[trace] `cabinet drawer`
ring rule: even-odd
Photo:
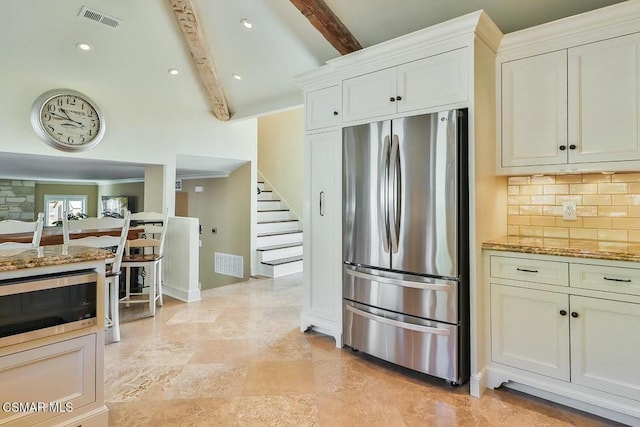
[[[559,262],[529,259],[504,257],[500,256],[491,256],[490,273],[492,277],[555,285],[564,286],[568,286],[569,271],[568,264],[564,262]]]
[[[604,291],[634,295],[640,295],[640,270],[628,268],[583,264],[571,264],[570,269],[571,283],[571,287]]]

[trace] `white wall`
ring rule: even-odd
[[[211,112],[191,57],[184,45],[184,40],[168,2],[145,0],[135,1],[117,0],[87,4],[124,21],[116,30],[77,16],[85,1],[79,0],[31,0],[3,2],[3,11],[0,16],[0,155],[4,152],[130,162],[149,164],[153,182],[144,183],[145,209],[174,212],[176,156],[199,156],[250,161],[251,181],[257,182],[257,119],[222,123]],[[81,153],[66,153],[50,147],[40,140],[31,127],[29,114],[33,103],[42,93],[57,88],[67,88],[82,92],[96,103],[105,115],[106,131],[103,141],[95,148]],[[88,52],[80,52],[74,45],[80,41],[91,43],[93,49]],[[255,191],[251,193],[252,235],[255,222],[256,198]],[[168,76],[168,68],[177,68],[181,72],[176,76]]]
[[[302,218],[303,198],[302,180],[304,121],[303,108],[299,107],[287,111],[264,116],[258,118],[258,169],[262,175],[274,188],[298,218]]]
[[[156,99],[150,100],[132,94],[119,93],[103,86],[96,82],[94,86],[86,82],[74,84],[59,76],[43,75],[40,69],[31,73],[9,74],[0,68],[0,152],[22,153],[147,163],[165,166],[163,199],[166,207],[173,211],[176,154],[248,160],[252,162],[252,179],[256,181],[257,137],[257,119],[226,123],[220,122],[209,112],[200,108],[197,102],[192,109],[176,110],[168,98],[164,105]],[[103,140],[95,149],[80,153],[66,153],[51,148],[36,136],[29,121],[29,111],[34,100],[42,93],[55,87],[72,87],[90,96],[99,106],[106,116],[107,130]]]

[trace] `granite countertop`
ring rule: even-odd
[[[607,260],[626,261],[640,261],[640,243],[614,242],[608,241],[550,238],[511,236],[507,236],[502,238],[488,241],[483,243],[482,248],[488,250],[507,251],[547,255],[566,256]]]
[[[113,253],[104,249],[82,246],[51,245],[49,246],[44,246],[34,249],[8,249],[0,250],[0,272],[12,271],[22,269],[67,264],[86,261],[102,260],[115,257]]]

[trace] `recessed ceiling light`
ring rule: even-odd
[[[237,74],[232,74],[232,77],[237,80],[242,80],[242,76],[241,76]]]
[[[168,68],[168,73],[171,75],[175,75],[179,74],[179,70],[174,68],[170,68],[169,70]]]
[[[76,46],[77,48],[83,51],[87,51],[91,50],[91,46],[89,44],[82,42],[80,42],[76,44]]]
[[[240,21],[243,26],[247,29],[252,29],[253,27],[253,23],[247,19],[243,19]]]

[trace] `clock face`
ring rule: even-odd
[[[69,90],[55,90],[42,95],[36,102],[32,111],[32,124],[39,135],[50,145],[66,151],[76,151],[85,150],[93,147],[99,143],[104,133],[104,121],[97,107],[85,96],[77,92]]]

